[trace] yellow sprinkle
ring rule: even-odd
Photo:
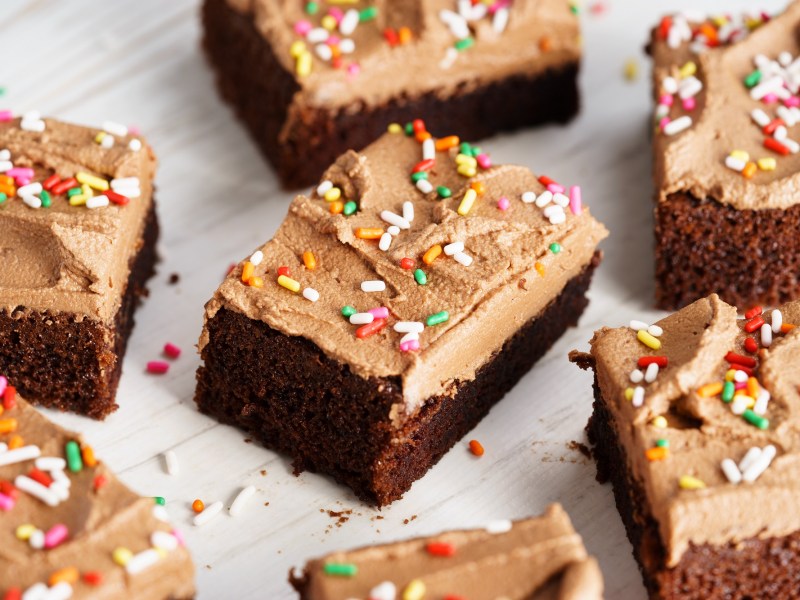
[[[422,580],[418,579],[413,579],[406,587],[403,592],[402,600],[423,600],[426,591],[426,587]]]
[[[300,40],[297,40],[291,44],[290,49],[290,55],[296,59],[300,57],[302,53],[306,52],[306,46],[304,42]]]
[[[324,195],[324,199],[329,202],[333,202],[339,200],[341,197],[341,189],[337,187],[333,187],[326,191]]]
[[[305,51],[297,57],[296,64],[296,74],[300,77],[306,77],[311,73],[312,69],[312,57],[311,52]]]
[[[668,424],[666,419],[664,416],[660,415],[655,417],[651,421],[651,425],[657,428],[664,429],[666,428]]]
[[[72,206],[82,206],[86,204],[88,197],[86,194],[78,194],[80,195],[75,195],[69,198],[69,204]]]
[[[391,123],[388,127],[387,129],[389,133],[394,134],[398,134],[403,132],[403,129],[400,124],[396,123]]]
[[[680,488],[689,490],[693,490],[705,488],[706,486],[705,482],[695,477],[687,475],[682,475],[679,480],[679,484]]]
[[[101,144],[103,140],[106,136],[106,132],[102,131],[101,131],[97,133],[94,140],[97,144]]]
[[[442,253],[443,249],[441,245],[437,244],[430,248],[426,251],[422,258],[423,262],[427,265],[429,265]]]
[[[537,261],[534,266],[536,271],[542,277],[546,276],[545,275],[545,268],[543,264]]]
[[[321,20],[321,26],[329,31],[333,31],[337,26],[337,22],[335,18],[331,15],[325,15]]]
[[[658,350],[661,346],[660,340],[649,333],[643,329],[637,332],[637,339],[653,350]]]
[[[634,389],[630,387],[626,388],[626,389],[624,393],[625,397],[626,400],[631,401],[633,397],[634,393]]]
[[[681,79],[686,78],[696,74],[697,68],[696,64],[692,61],[689,61],[682,66],[679,70],[679,75]]]
[[[632,81],[637,80],[639,72],[638,62],[634,59],[630,59],[626,61],[624,68],[624,75],[627,80]]]
[[[133,554],[128,548],[122,547],[118,547],[112,552],[112,557],[115,563],[119,565],[124,567],[132,558]]]
[[[744,162],[748,162],[750,159],[749,153],[743,150],[733,150],[730,154],[731,157],[741,160]]]
[[[466,216],[470,211],[477,197],[477,192],[471,188],[466,191],[462,200],[457,210],[458,214],[462,216]]]
[[[757,164],[760,169],[764,171],[772,171],[776,169],[777,163],[775,158],[769,157],[766,157],[758,159]]]
[[[36,531],[36,527],[31,524],[22,524],[16,528],[15,534],[18,539],[23,541],[27,541],[32,535]]]
[[[75,178],[78,182],[96,190],[105,191],[109,189],[109,184],[107,180],[98,177],[85,172],[78,172],[75,176]]]
[[[477,173],[476,167],[471,167],[467,165],[458,165],[457,172],[464,177],[475,177]]]
[[[280,275],[277,280],[280,285],[293,292],[298,293],[301,287],[299,282],[289,277],[284,275]]]
[[[711,17],[711,20],[717,28],[720,28],[726,24],[727,24],[728,20],[725,16],[721,15],[719,15]]]
[[[156,547],[154,548],[161,559],[163,559],[167,557],[167,552],[164,548]]]
[[[725,376],[725,380],[728,381],[734,381],[735,377],[736,370],[734,369],[730,369],[726,372]]]
[[[249,286],[257,288],[262,288],[264,284],[263,278],[255,276],[250,278],[247,282]]]
[[[474,157],[468,156],[464,154],[457,154],[455,161],[457,165],[467,165],[471,167],[477,167],[477,161]]]

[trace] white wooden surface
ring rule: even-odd
[[[71,415],[51,414],[60,424],[83,432],[126,483],[142,494],[166,496],[169,513],[185,532],[197,566],[198,598],[294,598],[286,579],[289,568],[328,551],[483,523],[492,518],[534,515],[555,500],[564,504],[591,552],[598,557],[606,579],[608,599],[640,599],[646,596],[608,486],[596,484],[594,466],[567,444],[585,439],[583,429],[591,410],[591,376],[568,363],[566,355],[573,348],[585,349],[593,330],[602,325],[619,325],[634,317],[654,320],[652,272],[650,151],[648,138],[649,64],[642,51],[650,27],[664,11],[687,8],[730,11],[754,5],[744,0],[611,1],[602,15],[583,11],[586,54],[581,80],[584,104],[580,117],[566,128],[550,127],[484,141],[496,163],[517,162],[566,183],[581,183],[586,201],[611,230],[605,261],[594,279],[591,305],[578,328],[571,330],[471,434],[487,448],[485,456],[476,460],[460,443],[399,502],[379,512],[360,503],[345,489],[318,475],[292,476],[288,460],[245,440],[244,435],[197,413],[192,400],[197,357],[193,349],[201,327],[203,306],[229,266],[273,234],[292,195],[278,190],[274,176],[214,89],[211,74],[200,52],[197,0],[1,0],[0,5],[0,87],[6,87],[0,106],[20,112],[34,108],[52,116],[95,125],[107,119],[139,125],[159,153],[161,164],[157,180],[163,259],[146,305],[138,312],[118,397],[121,409],[102,424]],[[240,518],[224,514],[200,530],[190,525],[192,499],[231,501],[242,484],[256,484],[258,492]],[[167,340],[180,345],[185,352],[165,377],[144,374],[145,362],[157,358]],[[170,448],[179,455],[180,476],[166,476],[159,454]],[[626,59],[639,62],[639,79],[631,83],[621,76]],[[349,521],[337,526],[326,510],[352,510]],[[764,7],[776,11],[783,2],[764,0]],[[180,284],[167,285],[170,273],[180,274]]]

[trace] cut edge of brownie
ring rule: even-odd
[[[720,546],[691,543],[676,566],[669,568],[666,563],[666,554],[657,523],[648,507],[644,485],[630,470],[628,457],[616,434],[617,426],[601,391],[595,373],[593,412],[586,429],[597,467],[597,480],[602,483],[611,482],[617,508],[624,525],[647,590],[651,598],[690,600],[741,598],[759,599],[800,598],[800,530],[783,537],[761,538],[754,537]],[[595,368],[592,361],[583,357],[578,366]]]
[[[348,366],[327,357],[313,342],[301,337],[290,337],[235,312],[222,309],[207,323],[209,340],[200,354],[205,364],[198,369],[195,401],[202,412],[242,429],[268,447],[291,455],[297,472],[306,470],[324,473],[352,489],[363,500],[381,507],[399,498],[488,413],[491,407],[500,400],[569,327],[575,325],[587,304],[586,292],[601,255],[597,250],[592,259],[537,316],[525,323],[478,371],[474,380],[457,382],[449,394],[432,397],[398,430],[391,427],[391,407],[402,403],[402,384],[398,377],[365,379],[352,373]]]
[[[330,110],[308,108],[292,116],[295,127],[281,138],[294,96],[301,89],[294,75],[283,67],[269,44],[255,26],[251,15],[242,14],[231,8],[225,0],[204,0],[202,11],[204,32],[203,43],[207,57],[215,71],[217,84],[222,97],[233,106],[261,151],[273,165],[284,188],[298,188],[315,183],[327,167],[346,150],[360,150],[379,137],[391,122],[406,122],[416,118],[424,120],[434,134],[454,134],[470,140],[478,140],[498,133],[550,122],[566,123],[578,113],[580,101],[577,80],[580,61],[565,63],[563,67],[544,71],[532,76],[517,75],[471,90],[464,84],[452,95],[443,99],[434,91],[416,98],[402,97],[372,108],[363,103]]]
[[[19,307],[11,313],[0,311],[0,371],[7,375],[10,381],[31,403],[64,411],[70,411],[97,419],[103,419],[117,408],[115,397],[121,374],[123,360],[134,323],[134,311],[147,294],[146,282],[154,274],[157,257],[156,243],[160,232],[154,199],[146,215],[137,251],[130,259],[130,270],[122,300],[111,327],[101,321],[73,314],[32,311]]]

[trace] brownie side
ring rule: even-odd
[[[145,283],[154,273],[159,226],[154,201],[145,218],[143,233],[136,254],[130,258],[130,272],[123,299],[115,317],[113,327],[96,320],[66,313],[28,312],[23,306],[11,313],[0,311],[0,372],[7,374],[11,383],[32,403],[102,419],[117,408],[115,398],[128,339],[134,325],[133,312],[147,292]]]
[[[450,97],[442,98],[434,91],[415,98],[399,97],[379,106],[369,106],[362,102],[334,110],[296,106],[291,128],[278,143],[279,135],[286,121],[293,96],[299,89],[295,76],[281,65],[268,42],[256,28],[251,15],[242,14],[230,8],[225,0],[205,0],[203,7],[204,45],[209,60],[216,73],[220,94],[233,106],[264,154],[272,162],[285,188],[297,188],[315,183],[327,167],[346,150],[360,150],[384,133],[388,124],[394,122],[404,123],[419,117],[425,121],[434,135],[456,134],[465,139],[476,140],[498,133],[548,122],[566,123],[579,111],[579,94],[577,81],[578,61],[532,76],[518,75],[472,90],[465,84]]]
[[[752,538],[719,546],[691,543],[675,567],[669,569],[666,564],[666,552],[660,536],[657,523],[651,514],[642,482],[627,467],[630,463],[625,449],[620,443],[616,432],[617,426],[599,387],[595,375],[593,412],[586,429],[593,448],[592,453],[597,463],[597,479],[601,482],[611,481],[617,506],[650,597],[668,600],[725,600],[733,598],[762,599],[787,598],[800,598],[800,530],[787,536],[762,539]]]
[[[777,305],[800,298],[800,204],[786,209],[739,210],[711,199],[699,200],[686,192],[669,195],[665,201],[657,203],[655,211],[656,262],[656,302],[660,309],[678,309],[712,293],[718,293],[727,303],[744,308],[758,304]]]
[[[380,507],[397,499],[488,413],[489,409],[529,370],[570,325],[574,325],[588,302],[585,294],[600,256],[597,252],[592,260],[539,315],[523,326],[478,372],[474,380],[459,382],[451,394],[429,398],[418,412],[398,431],[391,426],[390,409],[403,400],[400,378],[363,378],[352,373],[348,366],[328,358],[315,344],[302,337],[289,337],[243,315],[222,308],[208,323],[209,342],[203,349],[195,399],[201,411],[223,422],[240,427],[265,445],[293,456],[295,469],[322,472],[353,489],[357,496]]]

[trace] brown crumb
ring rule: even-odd
[[[212,568],[213,567],[209,564],[206,564],[205,567],[207,570],[211,570]]]
[[[266,476],[267,475],[267,471],[266,469],[262,469],[260,472],[260,473],[262,476]]]
[[[252,443],[252,439],[250,438],[244,438],[244,442],[249,444]]]
[[[327,512],[328,516],[337,521],[333,524],[337,527],[341,527],[345,523],[350,520],[350,515],[352,515],[353,511],[349,509],[340,511],[327,510],[321,509],[321,512]]]
[[[264,506],[269,506],[270,503],[268,501],[264,503]]]
[[[173,285],[177,284],[180,280],[180,275],[177,273],[171,273],[168,279],[168,283],[169,285]]]
[[[568,447],[570,450],[577,451],[584,455],[586,458],[591,459],[591,450],[583,443],[573,440],[568,443]]]

